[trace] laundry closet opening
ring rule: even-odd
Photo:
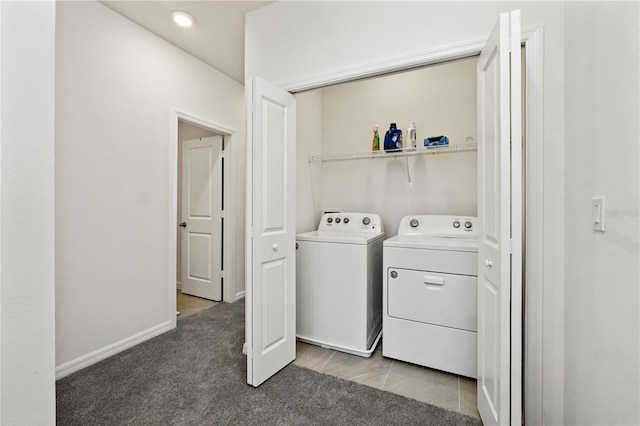
[[[296,93],[297,179],[297,234],[317,230],[324,212],[357,212],[378,214],[383,222],[385,238],[395,236],[403,217],[413,215],[451,215],[476,218],[478,208],[477,97],[478,55],[381,76],[367,78]],[[476,379],[381,356],[385,333],[382,329],[382,342],[370,358],[363,358],[343,352],[299,342],[296,364],[400,394],[451,410],[478,417]],[[405,140],[409,123],[416,123],[416,148],[406,155],[384,152],[384,136],[391,123],[396,123]],[[438,148],[424,148],[425,139],[446,136],[449,145],[432,155]],[[379,126],[380,150],[377,155],[371,155],[374,126]],[[450,308],[455,311],[457,307],[476,305],[468,300]],[[524,69],[523,65],[523,111],[524,107]],[[333,296],[340,299],[342,292]]]
[[[297,233],[317,230],[323,212],[357,212],[377,214],[382,221],[385,239],[394,236],[403,217],[410,215],[446,215],[477,216],[478,191],[477,124],[477,55],[386,75],[343,83],[296,94],[297,130]],[[477,409],[476,383],[474,379],[383,356],[385,333],[383,326],[381,344],[374,348],[370,359],[298,342],[299,353],[296,364],[355,381],[475,417],[479,416]],[[407,128],[410,122],[416,123],[416,152],[405,156],[384,152],[384,136],[391,123],[396,123],[406,141]],[[467,147],[458,151],[429,155],[424,147],[424,139],[446,135],[450,147]],[[371,156],[373,131],[377,124],[380,137],[379,155]],[[340,299],[346,291],[332,296]]]

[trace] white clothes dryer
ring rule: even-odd
[[[384,238],[383,226],[379,215],[367,213],[333,213],[323,215],[317,230],[296,235],[296,333],[299,340],[324,347],[364,357],[370,357],[380,339],[382,324],[382,246]]]
[[[398,235],[384,241],[383,323],[384,333],[383,356],[392,358],[473,378],[477,376],[477,218],[462,216],[423,215],[403,217],[399,226]]]

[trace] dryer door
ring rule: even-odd
[[[475,332],[477,328],[477,277],[471,276],[438,273],[426,271],[393,268],[388,270],[388,314],[392,317]]]

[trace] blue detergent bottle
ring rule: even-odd
[[[384,151],[397,151],[402,149],[402,131],[396,127],[396,123],[391,123],[388,131],[386,132],[384,140]]]

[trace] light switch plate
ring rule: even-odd
[[[592,209],[593,227],[594,231],[605,232],[606,229],[604,219],[605,215],[604,214],[604,196],[600,197],[594,197],[592,200]]]

